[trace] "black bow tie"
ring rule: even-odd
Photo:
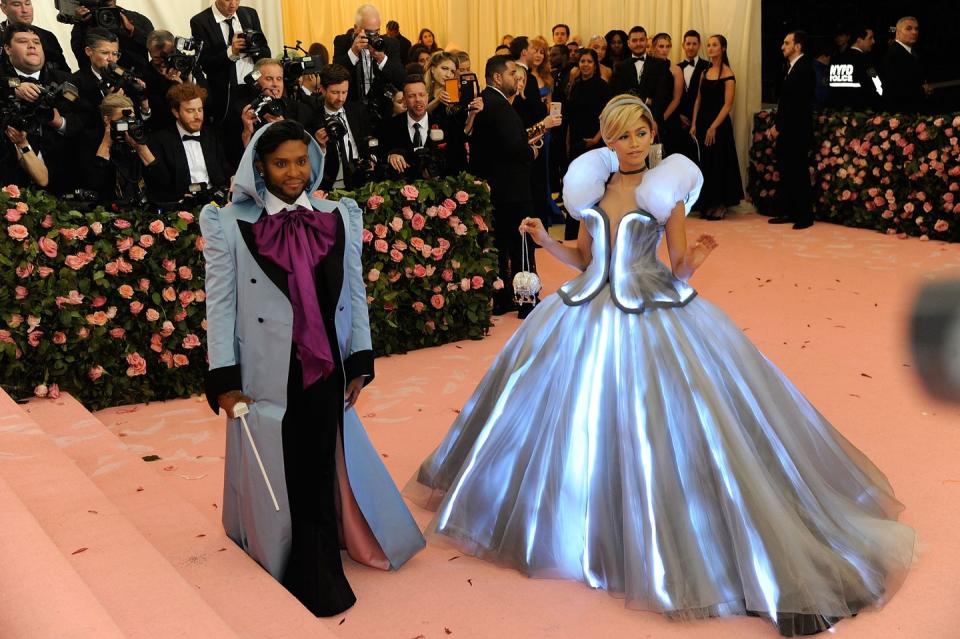
[[[634,62],[641,61],[645,61],[645,53],[644,55],[638,56],[634,56],[633,59]]]
[[[697,62],[696,61],[684,60],[685,61],[681,62],[679,66],[682,68],[684,68],[688,66],[696,66]]]
[[[196,134],[194,135],[183,135],[182,137],[182,141],[193,141],[200,142],[200,134]]]

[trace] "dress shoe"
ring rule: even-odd
[[[768,221],[769,224],[785,224],[793,222],[793,220],[787,217],[781,216],[777,216],[775,217],[771,217]]]
[[[813,221],[804,221],[802,222],[798,222],[794,224],[792,228],[795,230],[800,230],[808,228],[813,225]]]

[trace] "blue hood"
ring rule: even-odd
[[[232,189],[232,203],[238,203],[248,200],[252,200],[258,208],[263,208],[266,191],[264,178],[255,170],[254,161],[260,159],[255,151],[258,140],[273,124],[268,124],[256,131],[245,150],[235,177]],[[307,190],[308,195],[317,190],[322,179],[323,173],[324,155],[321,147],[311,135],[308,145],[311,164],[311,175],[312,183]]]

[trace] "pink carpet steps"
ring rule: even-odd
[[[633,637],[726,639],[777,636],[765,621],[743,618],[676,624],[649,613],[625,610],[621,601],[578,583],[535,579],[462,555],[435,541],[397,573],[385,573],[344,561],[359,603],[344,615],[316,620],[225,537],[219,524],[225,424],[199,398],[110,409],[90,415],[68,397],[18,406],[0,394],[0,516],[5,525],[0,541],[0,638],[66,637],[332,637],[345,638]],[[803,232],[769,225],[758,215],[737,215],[717,224],[690,219],[690,234],[713,232],[721,245],[692,282],[702,296],[724,309],[842,432],[886,471],[906,509],[903,519],[918,530],[921,558],[899,593],[886,608],[840,623],[837,637],[944,639],[956,637],[960,622],[960,545],[955,534],[960,521],[960,407],[938,404],[925,395],[914,378],[906,340],[907,318],[918,284],[934,277],[960,275],[960,246],[908,240],[823,223]],[[377,380],[361,396],[359,412],[395,481],[402,486],[441,437],[504,342],[520,323],[513,315],[498,319],[489,337],[377,360]],[[549,293],[572,273],[540,251],[541,274]],[[432,514],[413,507],[415,519],[425,526]]]

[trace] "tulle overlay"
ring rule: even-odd
[[[685,619],[747,613],[770,618],[787,635],[816,631],[890,597],[914,558],[913,529],[894,521],[902,509],[884,475],[820,415],[781,372],[759,352],[718,308],[696,296],[679,306],[626,313],[615,305],[608,285],[587,303],[571,307],[555,295],[544,299],[505,346],[439,447],[423,464],[404,492],[414,501],[437,512],[428,531],[447,537],[465,552],[514,567],[533,577],[576,579],[626,599],[627,605]]]

